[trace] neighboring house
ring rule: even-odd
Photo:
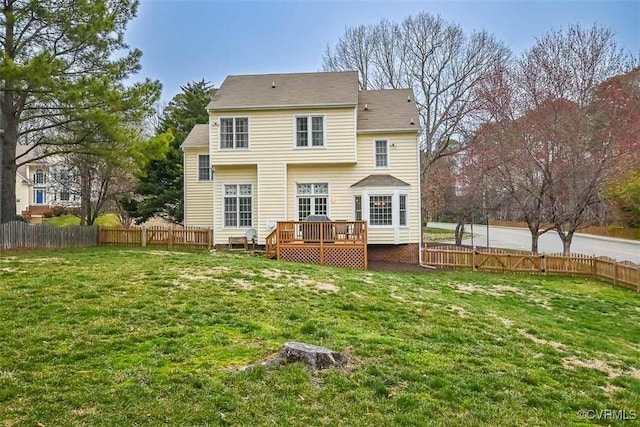
[[[29,150],[29,146],[18,145],[16,153],[18,163],[25,163],[18,167],[16,174],[16,214],[21,214],[25,211],[29,211],[34,215],[39,215],[53,206],[75,207],[80,203],[74,194],[59,184],[58,176],[65,173],[65,168],[53,157],[35,160],[37,150]]]
[[[309,214],[326,215],[335,220],[368,220],[369,259],[379,259],[418,262],[418,243],[420,239],[420,195],[418,142],[419,119],[413,93],[410,89],[359,91],[358,72],[308,73],[228,76],[208,105],[209,124],[196,125],[183,144],[185,172],[185,226],[213,227],[215,244],[224,246],[230,236],[243,236],[248,229],[255,229],[261,245],[279,220],[304,220]]]

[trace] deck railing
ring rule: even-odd
[[[275,230],[266,238],[266,248],[267,256],[284,260],[337,266],[361,269],[367,269],[367,226],[365,221],[279,221]]]

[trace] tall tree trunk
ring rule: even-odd
[[[535,234],[532,230],[531,235],[531,252],[538,254],[538,248],[539,238],[540,234],[536,231]]]
[[[567,232],[563,231],[561,226],[556,225],[556,230],[563,244],[563,255],[569,255],[571,247],[572,241],[573,236],[576,230],[572,226],[570,230],[566,231]]]
[[[91,225],[88,223],[91,217],[91,174],[88,166],[86,164],[80,166],[80,177],[81,181],[80,190],[80,221],[81,219],[80,225]]]
[[[461,246],[464,232],[464,222],[459,220],[456,226],[455,233],[455,241],[456,246]]]
[[[18,119],[12,114],[6,114],[2,112],[4,119],[2,126],[4,130],[4,134],[0,136],[2,155],[2,161],[0,165],[2,169],[0,208],[2,213],[0,217],[2,224],[16,219],[16,163],[15,159],[18,134]],[[4,99],[10,98],[10,95],[5,94]]]

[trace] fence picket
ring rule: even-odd
[[[594,277],[612,282],[616,285],[620,285],[634,289],[640,293],[640,266],[627,262],[620,262],[604,257],[596,257],[580,254],[535,254],[523,251],[505,251],[497,249],[491,249],[435,245],[429,245],[423,249],[423,259],[425,264],[438,267],[457,268],[469,268],[480,271],[492,271],[511,272],[529,274],[559,274],[578,275]]]

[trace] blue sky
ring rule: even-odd
[[[640,1],[521,1],[517,0],[505,1],[332,1],[310,0],[269,1],[165,0],[141,0],[138,16],[128,27],[127,40],[130,46],[143,50],[141,78],[158,79],[163,85],[163,100],[168,101],[187,82],[204,78],[218,87],[228,74],[244,74],[317,71],[321,69],[323,52],[328,44],[333,46],[346,27],[377,22],[383,18],[398,22],[409,15],[425,11],[458,23],[466,31],[485,29],[504,42],[516,55],[532,45],[536,38],[550,29],[565,28],[568,24],[577,23],[587,26],[597,23],[615,30],[617,44],[637,55],[640,51]]]

